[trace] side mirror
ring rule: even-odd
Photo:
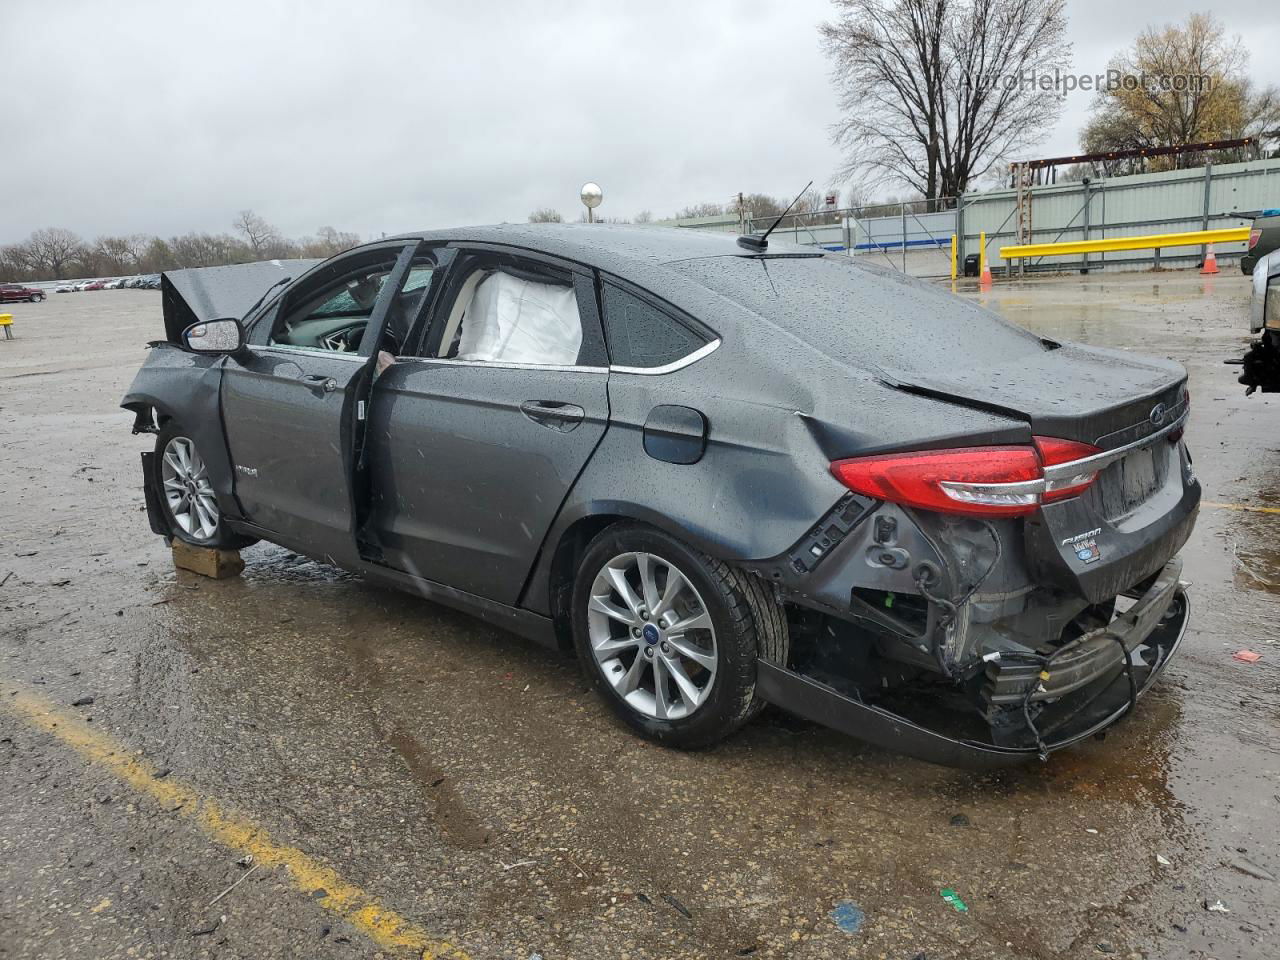
[[[182,332],[182,344],[191,352],[203,354],[234,354],[243,348],[245,340],[245,330],[237,318],[223,318],[194,323]]]

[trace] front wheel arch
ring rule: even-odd
[[[155,493],[161,520],[168,529],[168,538],[181,540],[193,546],[217,549],[239,549],[250,546],[258,542],[257,538],[238,533],[230,526],[228,517],[219,502],[217,510],[217,529],[209,536],[192,536],[181,529],[170,508],[164,492],[164,454],[170,442],[179,437],[203,458],[203,454],[193,432],[183,428],[182,424],[172,418],[165,418],[161,427],[155,432],[156,442],[151,465],[154,474],[146,479]],[[214,492],[214,501],[220,500]]]

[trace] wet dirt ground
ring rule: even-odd
[[[980,775],[918,763],[770,712],[714,751],[684,754],[644,744],[617,725],[585,688],[574,664],[479,622],[264,545],[246,550],[243,576],[219,582],[175,570],[144,514],[137,456],[151,438],[134,435],[118,401],[160,327],[158,293],[125,290],[62,295],[12,307],[17,338],[0,349],[0,958],[415,956],[328,890],[306,888],[317,869],[472,958],[868,957],[873,958],[1270,958],[1280,955],[1280,750],[1280,629],[1280,491],[1280,397],[1246,397],[1222,359],[1242,353],[1248,286],[1241,276],[1173,273],[1059,278],[964,291],[1041,334],[1173,356],[1190,369],[1193,405],[1188,438],[1208,504],[1185,553],[1194,620],[1180,658],[1135,714],[1105,738],[1013,772]],[[310,873],[275,861],[237,865],[265,837],[316,866]],[[829,915],[847,900],[863,914],[860,929],[848,934]],[[221,815],[192,815],[194,796],[218,802]],[[969,906],[958,913],[939,896],[952,887]],[[1252,666],[1231,659],[1240,647],[1263,653]],[[131,779],[119,771],[134,762],[149,772]]]

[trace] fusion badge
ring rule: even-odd
[[[1062,546],[1069,547],[1073,550],[1080,561],[1085,564],[1089,564],[1099,560],[1101,556],[1100,550],[1096,538],[1101,531],[1101,527],[1088,531],[1062,540]]]

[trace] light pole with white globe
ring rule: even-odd
[[[581,189],[580,197],[587,210],[587,219],[588,223],[594,223],[594,208],[600,205],[603,199],[603,193],[601,187],[594,182],[586,182]]]

